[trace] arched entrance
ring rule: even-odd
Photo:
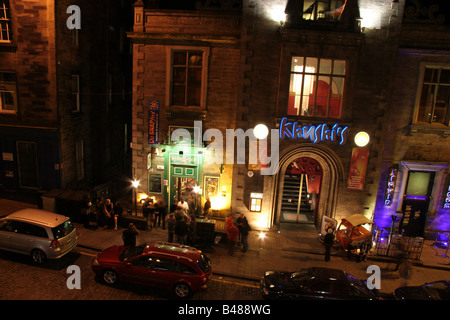
[[[337,198],[340,186],[343,180],[343,169],[342,164],[338,156],[329,148],[323,145],[309,144],[304,144],[289,147],[280,157],[279,170],[275,178],[274,188],[273,215],[273,222],[278,225],[283,222],[290,223],[306,223],[313,224],[318,228],[320,227],[323,215],[334,218],[337,202]],[[294,191],[298,192],[296,198]]]
[[[309,157],[300,157],[291,162],[286,169],[284,177],[284,185],[282,193],[282,199],[280,215],[280,222],[314,223],[317,210],[317,204],[320,197],[320,189],[322,177],[322,168],[317,160]]]

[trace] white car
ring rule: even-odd
[[[42,263],[49,259],[58,259],[72,250],[77,244],[77,234],[75,226],[71,223],[70,218],[62,215],[37,209],[24,209],[13,213],[1,219],[0,220],[0,249],[19,253],[23,254],[30,255],[35,263]]]

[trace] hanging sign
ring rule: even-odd
[[[446,209],[450,209],[450,181],[446,190],[446,192],[444,196],[444,203],[443,208]]]
[[[369,149],[365,148],[353,148],[350,167],[349,174],[347,182],[347,189],[354,190],[360,190],[360,191],[364,189],[364,185],[367,167],[368,161]]]
[[[390,206],[392,203],[395,187],[398,171],[396,168],[390,168],[389,171],[389,175],[386,187],[384,202],[385,206]]]
[[[154,145],[159,143],[159,100],[151,100],[149,101],[148,110],[148,144]]]

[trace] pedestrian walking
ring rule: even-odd
[[[330,261],[331,252],[331,248],[333,244],[334,240],[334,235],[332,227],[327,230],[327,233],[324,238],[325,250],[325,261]]]
[[[203,218],[206,220],[208,220],[209,211],[211,207],[211,202],[209,196],[207,196],[206,199],[203,209],[202,215],[203,213]]]
[[[122,236],[124,244],[124,246],[136,246],[136,238],[139,234],[139,232],[132,222],[130,223],[128,227],[128,229],[124,230]]]
[[[142,207],[142,212],[144,217],[146,221],[147,226],[147,230],[152,230],[152,218],[153,214],[152,209],[150,203],[150,199],[146,198],[148,199],[145,199],[143,204]]]
[[[156,228],[157,223],[161,224],[160,223],[161,216],[160,214],[160,210],[158,202],[155,202],[154,207],[154,213],[153,228]]]
[[[401,286],[407,286],[408,284],[408,282],[411,278],[411,272],[412,274],[411,265],[412,265],[410,260],[409,259],[405,259],[400,265],[398,269],[401,280]]]
[[[121,224],[121,220],[123,212],[123,209],[120,203],[120,201],[116,201],[114,207],[114,220],[115,230],[117,230],[119,225]]]
[[[164,231],[166,228],[166,222],[167,208],[163,200],[161,200],[159,202],[159,206],[160,220],[159,220],[158,224],[160,227],[161,220],[162,222],[162,227]]]
[[[105,220],[105,224],[104,227],[105,229],[108,228],[112,227],[114,223],[114,215],[113,208],[114,208],[113,204],[110,199],[106,199],[106,200],[103,207],[103,212]]]
[[[176,221],[174,213],[170,213],[167,217],[168,233],[168,242],[174,242],[174,238],[175,226]]]
[[[229,248],[228,249],[229,255],[233,256],[234,255],[234,251],[239,238],[239,230],[236,224],[236,222],[233,222],[230,227],[229,227],[227,232],[228,242]]]

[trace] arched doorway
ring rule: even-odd
[[[279,170],[274,179],[273,192],[274,198],[272,210],[273,214],[273,223],[277,225],[284,222],[293,223],[300,223],[304,222],[315,225],[319,229],[323,215],[333,218],[335,217],[338,196],[340,187],[343,182],[343,167],[340,159],[328,146],[313,144],[303,144],[289,147],[280,155]],[[314,204],[309,203],[309,212],[304,210],[308,208],[304,206],[302,214],[301,201],[304,197],[308,199],[307,194],[302,196],[299,191],[297,199],[297,205],[300,205],[300,210],[290,213],[295,213],[295,215],[288,215],[284,216],[283,211],[286,207],[282,205],[287,202],[285,191],[289,188],[288,183],[289,178],[295,175],[297,177],[300,189],[300,180],[302,179],[302,187],[309,191],[310,197],[315,191],[318,195]],[[300,168],[299,163],[304,165]],[[305,217],[301,215],[305,213]]]
[[[322,168],[318,161],[309,157],[299,157],[291,162],[286,169],[284,177],[284,185],[282,195],[282,201],[280,215],[280,222],[314,223],[317,210],[317,205],[320,195],[320,191],[322,176]]]

